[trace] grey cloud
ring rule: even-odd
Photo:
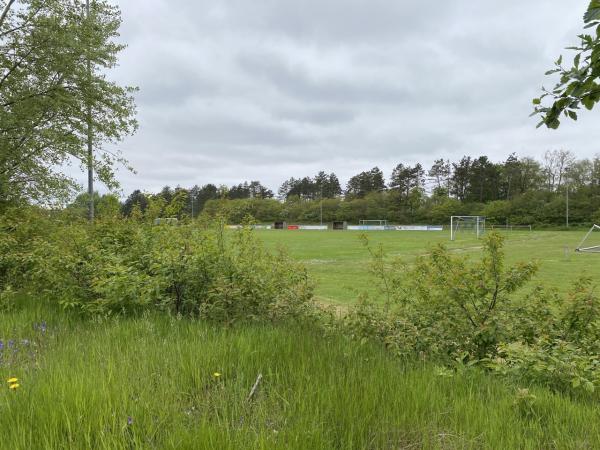
[[[531,99],[538,94],[540,85],[553,83],[543,75],[563,48],[576,42],[587,0],[508,0],[501,2],[458,0],[442,2],[438,0],[256,0],[129,0],[119,2],[123,15],[122,41],[128,44],[117,70],[110,75],[122,83],[140,85],[138,97],[140,128],[138,134],[117,146],[139,172],[137,176],[120,171],[125,194],[136,188],[155,190],[163,185],[228,184],[258,178],[274,189],[289,176],[305,176],[322,170],[335,171],[343,182],[356,172],[378,165],[388,174],[398,162],[428,164],[438,157],[457,159],[464,155],[486,154],[501,160],[514,151],[539,157],[547,148],[566,147],[583,157],[597,153],[594,143],[599,141],[598,112],[586,112],[575,125],[567,122],[557,131],[535,130],[536,119],[529,118]]]

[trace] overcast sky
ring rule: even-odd
[[[336,172],[344,184],[350,176],[377,165],[388,175],[397,163],[430,163],[435,159],[485,154],[499,162],[512,152],[539,157],[548,149],[566,148],[585,158],[600,152],[600,111],[586,112],[576,124],[565,121],[558,132],[535,128],[536,118],[530,118],[531,101],[543,84],[554,84],[543,74],[565,47],[576,43],[576,36],[582,28],[582,15],[590,0],[506,0],[499,2],[468,0],[125,0],[118,2],[123,12],[122,41],[129,44],[111,77],[124,84],[138,85],[139,132],[119,145],[123,153],[136,169],[137,175],[119,171],[125,196],[137,188],[155,192],[165,185],[236,184],[245,180],[258,180],[275,190],[288,177],[313,175],[320,170]]]

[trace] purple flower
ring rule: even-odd
[[[8,348],[13,348],[14,346],[14,340],[9,340],[8,343]]]
[[[133,425],[133,418],[130,416],[128,416],[127,421],[127,425],[129,426]]]
[[[0,340],[0,350],[1,352],[4,348],[4,344],[2,340]]]

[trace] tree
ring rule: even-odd
[[[324,171],[321,171],[313,178],[314,190],[317,199],[326,198],[335,198],[341,195],[342,190],[338,179],[335,173],[326,174]]]
[[[140,212],[144,214],[148,205],[148,199],[144,193],[139,190],[134,190],[125,201],[122,206],[121,212],[125,217],[129,217],[132,215],[133,209],[137,206]]]
[[[96,206],[96,218],[103,220],[117,219],[120,215],[121,207],[118,197],[113,194],[105,194],[101,196],[96,192],[94,192],[94,202]],[[84,220],[87,216],[87,210],[89,198],[89,194],[86,192],[80,194],[67,206],[66,210],[72,213],[77,217]]]
[[[382,191],[386,189],[383,173],[378,167],[375,167],[369,171],[362,172],[352,177],[347,184],[346,195],[352,198],[363,198],[369,193]]]
[[[196,203],[198,210],[197,214],[204,209],[204,207],[207,201],[212,200],[219,198],[219,192],[217,187],[213,184],[210,183],[203,186],[198,192],[196,196]]]
[[[283,200],[289,200],[292,198],[296,198],[304,200],[312,200],[324,198],[334,198],[342,194],[342,190],[338,178],[334,173],[327,175],[324,171],[320,171],[314,178],[306,177],[299,179],[292,177],[284,182],[278,190],[278,197]]]
[[[452,188],[451,192],[458,200],[464,201],[469,191],[471,175],[470,175],[472,162],[470,157],[464,156],[459,163],[452,163],[453,170],[452,179]]]
[[[133,88],[120,86],[106,78],[107,71],[116,65],[118,53],[125,47],[115,42],[121,21],[119,9],[105,0],[92,1],[90,17],[83,16],[83,0],[9,0],[0,14],[0,157],[0,204],[24,200],[47,201],[63,197],[76,188],[76,182],[54,168],[77,160],[84,168],[87,164],[87,126],[90,121],[94,130],[93,143],[95,150],[93,166],[99,180],[111,188],[117,186],[114,174],[115,163],[127,164],[119,152],[101,149],[102,143],[115,143],[136,130]],[[88,61],[93,69],[88,72]]]
[[[263,199],[272,198],[274,195],[272,191],[266,187],[262,185],[259,181],[251,181],[249,185],[250,198]]]
[[[551,91],[542,87],[543,94],[538,98],[533,99],[534,109],[533,115],[541,115],[541,121],[537,127],[545,125],[549,128],[555,129],[559,127],[561,115],[577,121],[577,112],[582,104],[589,111],[600,101],[600,0],[592,0],[584,16],[585,29],[595,28],[595,34],[582,34],[578,36],[581,42],[578,46],[568,48],[577,52],[575,56],[571,67],[564,67],[562,54],[555,63],[555,68],[546,72],[546,75],[560,74],[560,80]],[[548,106],[542,105],[544,98],[551,98],[552,104]]]
[[[288,197],[291,190],[292,190],[296,183],[296,179],[292,176],[291,178],[283,182],[279,189],[278,190],[278,198],[281,200],[286,200]]]
[[[169,186],[167,185],[162,188],[162,190],[156,195],[163,198],[167,204],[170,203],[173,198],[175,194],[174,190]]]
[[[487,156],[481,156],[473,160],[470,167],[468,178],[469,178],[466,196],[469,200],[479,202],[486,202],[498,199],[498,191],[500,179],[500,175],[498,167],[489,160]]]
[[[431,168],[428,172],[428,177],[434,181],[435,185],[434,190],[440,195],[443,191],[446,195],[446,196],[450,194],[450,183],[452,172],[452,168],[451,164],[449,160],[445,160],[442,158],[435,161]]]
[[[424,184],[424,171],[421,164],[416,164],[414,167],[410,166],[405,166],[400,163],[394,168],[390,179],[389,188],[396,191],[400,194],[400,198],[406,200],[414,189],[420,189]]]
[[[559,150],[545,151],[544,158],[543,168],[546,178],[547,188],[551,191],[559,190],[563,182],[565,172],[575,161],[575,157],[571,151],[561,149]]]
[[[186,207],[189,203],[189,195],[186,189],[178,188],[177,187],[170,201],[164,208],[164,213],[166,217],[174,217],[180,219],[185,211]]]
[[[104,220],[111,219],[116,219],[120,217],[120,213],[121,205],[119,199],[116,195],[112,194],[105,194],[96,203],[96,207],[97,217]]]
[[[342,189],[338,178],[336,174],[332,172],[328,177],[323,194],[324,198],[335,198],[339,197],[342,193]]]
[[[250,198],[250,192],[249,187],[247,182],[244,182],[232,187],[228,190],[227,197],[232,200],[237,199],[243,199]]]

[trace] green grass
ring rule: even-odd
[[[13,450],[82,448],[117,449],[146,448],[201,449],[478,449],[542,449],[593,448],[600,440],[600,411],[595,403],[573,400],[536,387],[530,391],[537,397],[530,411],[514,406],[516,387],[476,371],[447,377],[439,375],[436,367],[422,363],[400,363],[377,346],[361,345],[340,337],[324,338],[310,329],[257,326],[226,328],[163,316],[88,321],[26,305],[23,309],[0,315],[0,337],[5,344],[0,372],[0,448]],[[248,394],[259,372],[264,376],[254,399],[247,402]],[[18,377],[22,387],[11,392],[3,381],[12,376]],[[42,320],[49,322],[46,333],[33,327]],[[7,339],[15,339],[16,350],[7,348]],[[223,374],[216,380],[214,371]]]
[[[347,231],[340,232],[330,231],[274,231],[257,231],[258,235],[268,247],[273,248],[280,246],[287,248],[291,256],[304,263],[317,283],[316,294],[320,300],[335,303],[350,303],[355,300],[358,292],[364,291],[373,292],[373,278],[368,274],[369,255],[359,240],[361,232]],[[576,254],[573,250],[585,234],[585,231],[535,231],[505,233],[507,239],[505,248],[508,262],[538,260],[541,264],[540,271],[532,282],[566,291],[575,279],[585,273],[595,277],[600,271],[600,254]],[[444,243],[455,252],[476,257],[481,254],[481,242],[473,238],[463,238],[451,243],[447,232],[387,232],[367,232],[368,237],[376,244],[382,244],[390,256],[398,256],[410,262],[418,255],[425,254],[433,244]]]

